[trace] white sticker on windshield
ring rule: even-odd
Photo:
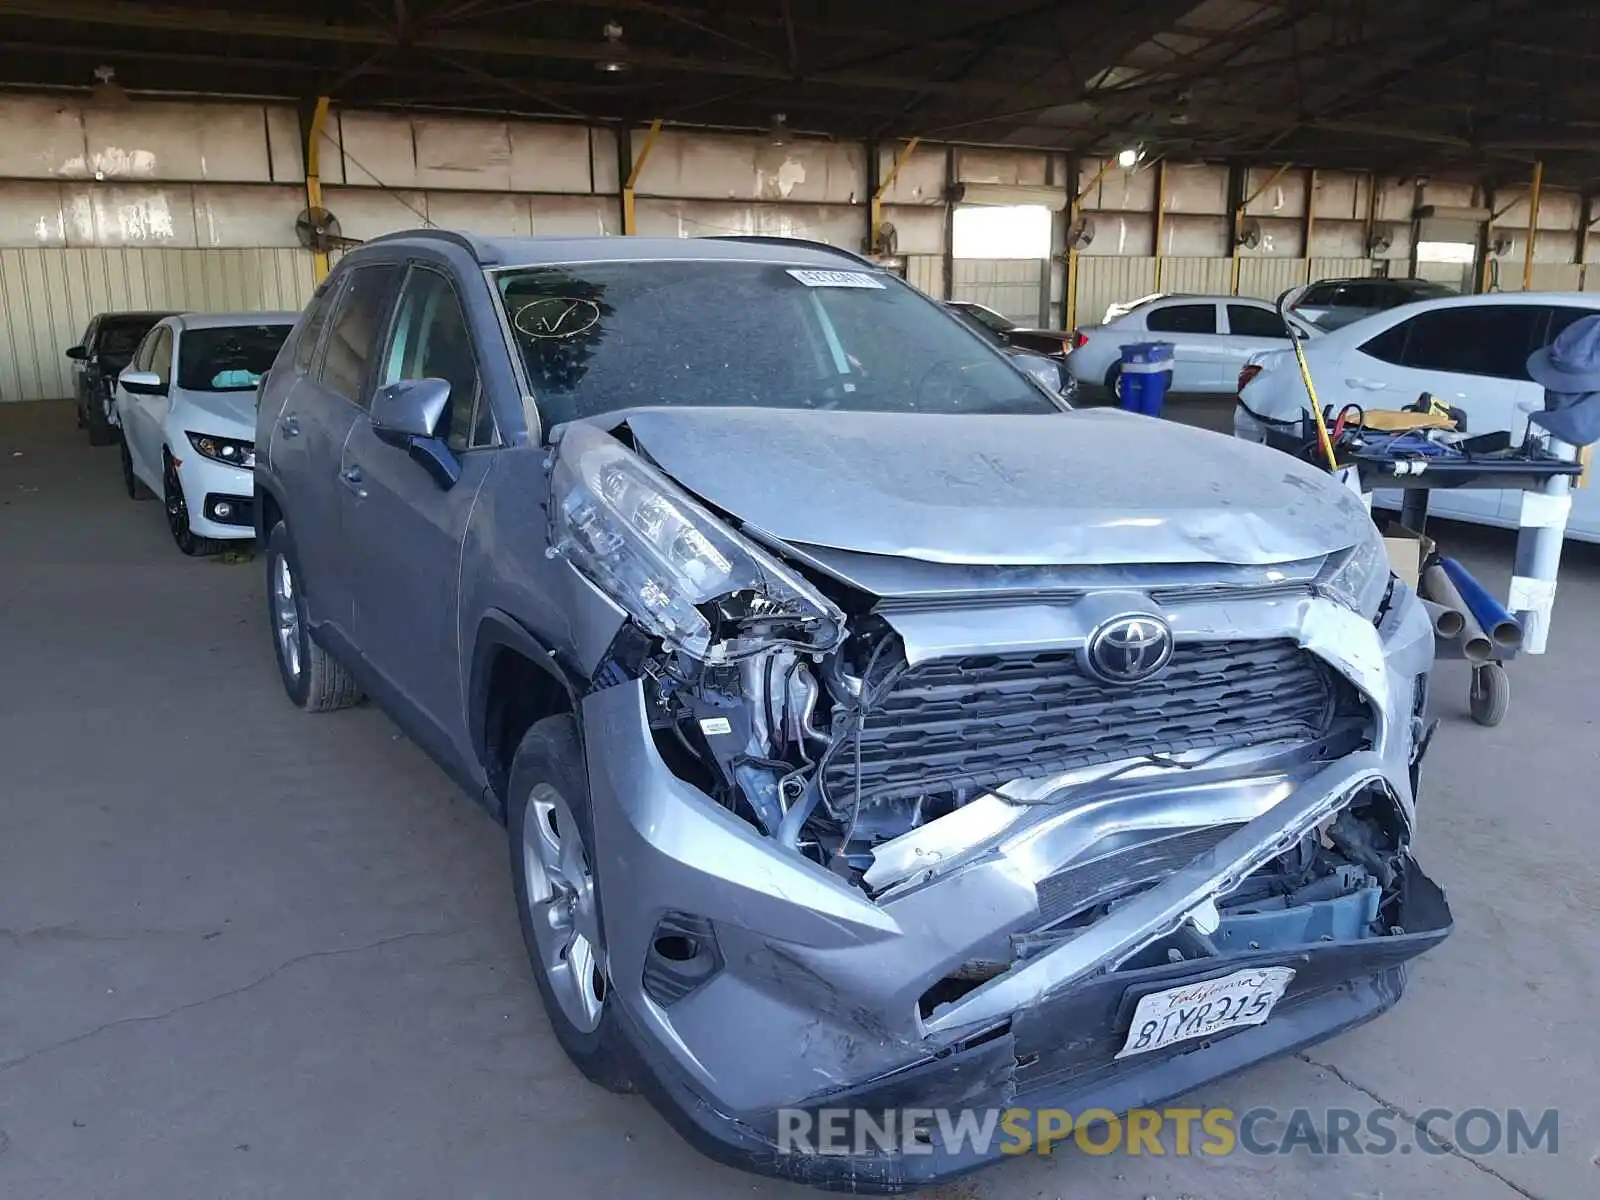
[[[820,269],[788,269],[787,273],[807,287],[825,287],[882,289],[885,285],[872,275],[864,272]]]

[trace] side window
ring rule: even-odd
[[[324,283],[318,290],[309,304],[297,332],[293,359],[295,370],[301,373],[310,371],[318,342],[340,290],[339,280]]]
[[[1324,283],[1314,285],[1306,290],[1297,302],[1297,306],[1308,306],[1317,307],[1329,304],[1333,299],[1336,292],[1335,285]]]
[[[1591,309],[1566,306],[1553,306],[1550,310],[1550,321],[1542,340],[1532,348],[1537,349],[1553,342],[1557,336],[1575,321],[1587,316],[1593,316],[1600,312],[1600,308]]]
[[[151,348],[148,369],[156,374],[163,385],[170,385],[172,372],[173,350],[173,334],[170,327],[162,326],[156,330]]]
[[[90,322],[79,344],[86,348],[92,358],[96,351],[95,339],[97,335],[99,318],[95,316]]]
[[[1542,335],[1545,313],[1541,306],[1487,304],[1423,312],[1411,320],[1403,365],[1419,369],[1427,369],[1527,381],[1526,360],[1537,336]]]
[[[1229,304],[1227,310],[1230,333],[1237,335],[1266,338],[1276,338],[1287,342],[1288,338],[1282,321],[1277,314],[1251,305]]]
[[[1360,351],[1372,357],[1391,364],[1400,365],[1405,361],[1405,348],[1410,329],[1415,324],[1416,318],[1398,323],[1359,346]]]
[[[1216,305],[1211,303],[1197,304],[1177,304],[1152,309],[1146,316],[1146,329],[1155,332],[1169,332],[1199,334],[1214,334],[1216,330]]]
[[[379,379],[380,386],[406,379],[439,378],[450,384],[450,400],[436,433],[445,436],[454,450],[463,450],[473,443],[473,419],[479,391],[479,375],[465,313],[449,279],[438,271],[413,266],[402,289],[397,316]]]
[[[344,288],[323,347],[320,377],[323,386],[364,407],[368,397],[363,390],[370,364],[382,341],[385,323],[403,269],[397,264],[376,264],[354,268]]]

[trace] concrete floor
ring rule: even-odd
[[[265,633],[260,565],[184,559],[170,543],[158,505],[124,498],[114,451],[89,449],[62,406],[6,406],[0,420],[0,1197],[221,1197],[799,1196],[811,1194],[714,1166],[686,1147],[641,1100],[609,1096],[582,1082],[553,1041],[530,980],[511,905],[502,834],[373,708],[306,717],[283,700]],[[1393,1014],[1331,1043],[1205,1089],[1193,1103],[1274,1106],[1560,1108],[1560,1154],[1527,1156],[1197,1158],[1058,1155],[1015,1161],[931,1193],[948,1197],[1482,1198],[1594,1196],[1600,1189],[1595,992],[1600,983],[1599,730],[1600,667],[1591,632],[1600,616],[1600,553],[1575,546],[1562,587],[1551,655],[1515,664],[1513,712],[1495,731],[1467,723],[1463,668],[1441,667],[1435,708],[1442,721],[1423,797],[1422,858],[1452,895],[1457,933],[1417,967],[1409,994]],[[1450,545],[1503,587],[1509,537],[1450,529]]]

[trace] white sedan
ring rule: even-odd
[[[1524,439],[1529,413],[1544,406],[1544,390],[1527,375],[1526,363],[1531,351],[1547,345],[1574,320],[1600,312],[1600,295],[1585,293],[1504,292],[1421,301],[1382,311],[1335,330],[1305,345],[1305,356],[1322,407],[1335,412],[1352,402],[1364,409],[1403,409],[1428,393],[1465,413],[1468,434],[1507,431],[1515,443]],[[1298,423],[1309,407],[1299,368],[1291,352],[1261,354],[1241,377],[1234,426],[1237,437],[1264,442],[1268,426]],[[1430,514],[1507,527],[1517,527],[1522,493],[1462,488],[1433,490],[1429,504]],[[1600,488],[1574,490],[1567,532],[1579,540],[1600,541]],[[1384,508],[1400,506],[1397,491],[1378,491],[1373,501]]]
[[[129,366],[119,374],[113,400],[121,435],[122,467],[129,496],[138,500],[155,493],[163,498],[169,527],[180,550],[189,555],[214,553],[228,541],[253,537],[255,391],[299,317],[293,312],[251,312],[226,314],[183,314],[162,319],[143,339]]]
[[[1081,326],[1075,331],[1067,366],[1080,384],[1104,387],[1119,395],[1121,350],[1125,344],[1156,341],[1172,343],[1174,362],[1170,388],[1173,392],[1234,394],[1240,371],[1253,354],[1289,346],[1289,337],[1273,304],[1247,297],[1165,295],[1145,300],[1106,324]],[[1304,341],[1319,335],[1319,331],[1291,315],[1290,323]]]

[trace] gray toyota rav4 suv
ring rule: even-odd
[[[1004,1141],[947,1136],[955,1120],[898,1120],[913,1111],[1141,1107],[1366,1021],[1398,1000],[1410,960],[1448,935],[1449,907],[1411,855],[1432,629],[1356,497],[1313,468],[1235,439],[1113,411],[1070,411],[932,301],[869,262],[827,247],[779,239],[492,239],[426,230],[369,241],[343,258],[310,305],[260,390],[256,507],[273,641],[289,698],[312,711],[373,699],[508,830],[514,893],[534,977],[561,1046],[595,1083],[640,1091],[702,1151],[749,1169],[851,1190],[898,1191],[998,1158]],[[870,1136],[825,1141],[838,1108],[871,1115]]]

